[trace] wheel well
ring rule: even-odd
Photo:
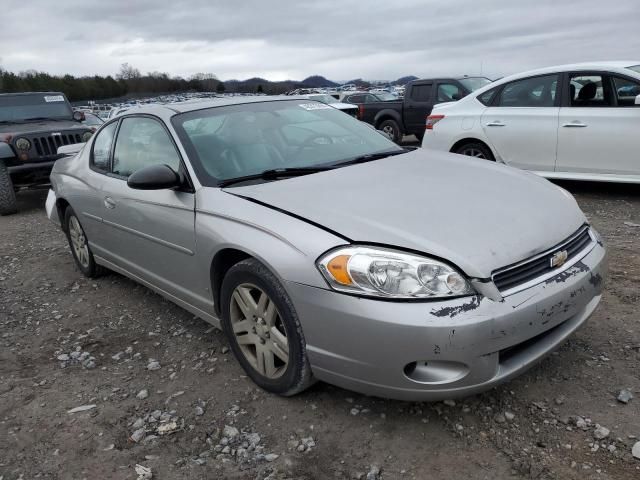
[[[491,152],[492,155],[495,159],[495,154],[494,154],[492,149],[484,141],[474,138],[465,138],[463,139],[462,139],[457,142],[451,147],[450,152],[454,152],[459,148],[466,144],[473,143],[477,143],[482,145],[487,148],[489,152]]]
[[[63,230],[66,231],[65,218],[65,212],[69,204],[65,199],[61,198],[59,198],[56,202],[56,206],[58,213],[58,217]]]
[[[243,251],[231,248],[227,248],[217,252],[212,261],[210,270],[211,284],[215,310],[218,315],[221,315],[220,306],[220,293],[223,280],[226,274],[232,266],[252,256]]]

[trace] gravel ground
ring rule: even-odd
[[[93,280],[84,279],[73,265],[65,237],[46,219],[43,209],[45,191],[27,192],[20,195],[20,214],[0,219],[0,480],[41,479],[325,479],[329,478],[394,479],[499,479],[503,478],[620,479],[640,478],[640,461],[631,455],[640,432],[640,330],[638,325],[640,290],[640,189],[636,186],[565,184],[603,235],[610,252],[610,271],[603,302],[588,324],[547,360],[515,381],[487,393],[450,403],[406,403],[367,397],[321,383],[289,400],[270,395],[256,388],[233,359],[223,334],[147,289],[115,273]],[[636,396],[624,404],[616,398],[624,388]]]

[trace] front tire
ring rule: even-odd
[[[301,327],[293,304],[277,278],[261,263],[254,259],[247,259],[233,266],[227,273],[222,284],[221,297],[222,326],[228,338],[232,351],[247,374],[257,385],[269,392],[285,396],[295,395],[307,388],[314,382],[306,353],[306,345]]]
[[[399,143],[402,139],[402,135],[398,124],[395,120],[389,119],[380,123],[378,129],[381,130],[391,136],[391,138],[395,143]]]
[[[12,181],[6,165],[3,161],[0,161],[0,215],[9,215],[17,213],[17,204],[13,182]]]
[[[480,142],[470,142],[459,146],[454,150],[454,154],[455,153],[485,160],[496,161],[490,149],[484,144]]]
[[[79,270],[88,278],[95,278],[102,274],[104,270],[101,266],[97,265],[91,250],[86,236],[78,218],[72,208],[68,206],[65,211],[64,220],[65,231],[75,263]]]

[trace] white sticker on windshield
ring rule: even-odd
[[[50,102],[64,102],[64,97],[61,95],[55,95],[53,96],[44,96],[44,98],[45,102],[49,103]]]
[[[329,106],[329,105],[318,102],[316,103],[311,103],[299,104],[299,106],[309,111],[313,110],[326,109],[330,109],[334,107]]]

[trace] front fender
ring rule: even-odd
[[[210,265],[218,252],[227,249],[239,250],[259,260],[279,278],[284,285],[288,282],[294,282],[321,288],[327,288],[327,284],[315,265],[316,259],[327,250],[346,243],[344,239],[293,216],[224,191],[212,188],[202,188],[196,195],[196,217],[195,222],[197,253],[202,264]],[[202,277],[202,281],[210,282],[210,278]],[[208,275],[208,269],[201,270]]]

